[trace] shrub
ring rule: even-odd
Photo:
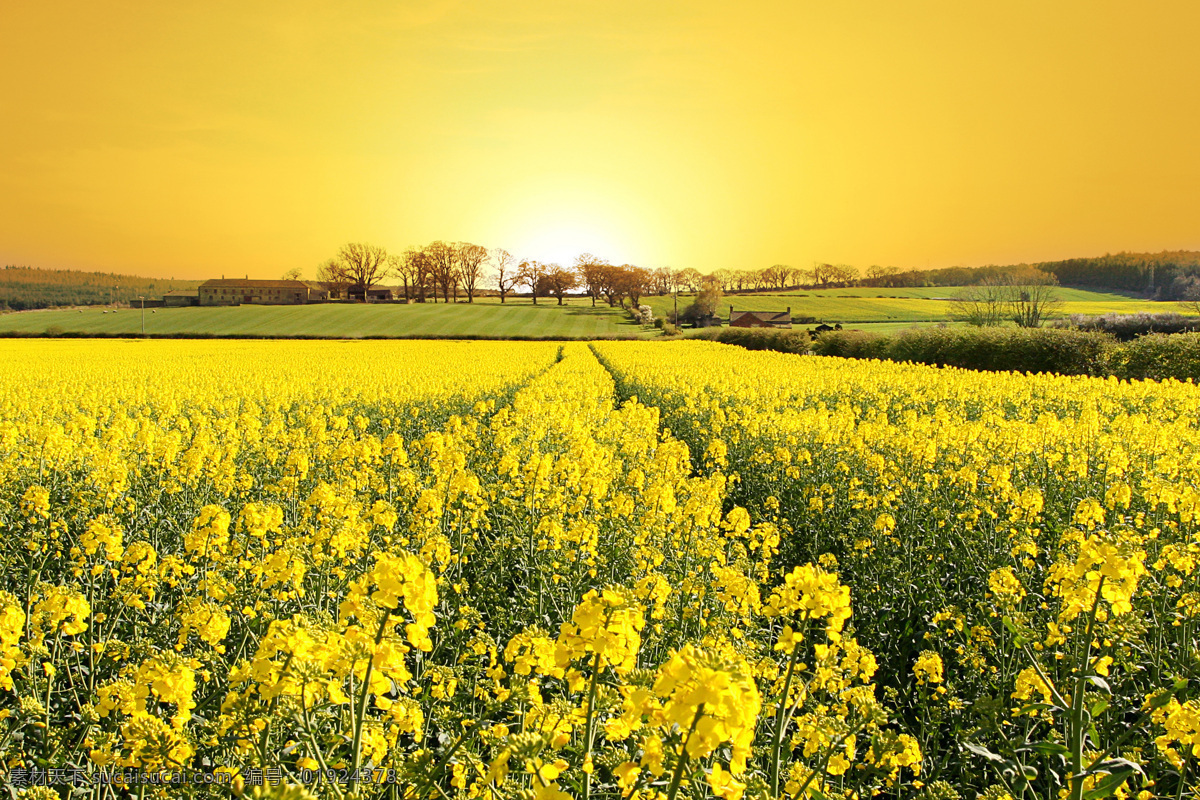
[[[738,346],[751,350],[768,350],[789,353],[802,354],[810,351],[810,338],[807,332],[800,330],[757,328],[743,328],[725,327],[705,329],[702,333],[695,334],[693,338],[701,338]]]
[[[812,349],[814,354],[848,358],[862,358],[889,359],[889,338],[878,334],[855,330],[843,331],[829,331],[818,334],[814,340]]]
[[[1200,333],[1186,333],[1177,335],[1153,334],[1140,337],[1118,348],[1113,356],[1112,374],[1126,379],[1155,379],[1160,380],[1171,378],[1200,382]]]

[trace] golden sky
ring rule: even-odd
[[[1126,250],[1200,249],[1200,2],[1084,0],[824,0],[820,2],[593,0],[443,2],[158,0],[7,2],[0,11],[0,262],[197,278],[221,273],[273,277],[296,265],[310,274],[345,241],[367,241],[397,250],[439,238],[505,247],[519,257],[568,261],[582,251],[648,267],[740,268],[822,261],[919,267],[1039,260]]]

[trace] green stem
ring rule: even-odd
[[[382,618],[374,640],[374,647],[370,655],[360,691],[358,713],[355,721],[354,734],[352,746],[353,760],[353,774],[357,774],[361,764],[361,740],[364,727],[367,703],[369,695],[370,679],[373,671],[375,651],[380,643],[386,630],[392,611],[393,610],[384,608]],[[360,791],[356,788],[356,794]]]
[[[593,674],[591,680],[586,712],[585,741],[584,763],[587,763],[591,753],[595,731],[595,703],[597,692],[597,684],[601,666],[600,661],[600,655],[597,651],[594,655],[593,666]],[[584,778],[583,800],[590,800],[591,772],[586,772]]]
[[[1077,670],[1077,675],[1074,686],[1075,694],[1072,698],[1072,702],[1068,733],[1071,750],[1071,768],[1072,774],[1070,800],[1082,800],[1084,784],[1083,769],[1083,748],[1086,730],[1083,719],[1086,678],[1089,671],[1089,662],[1095,622],[1102,597],[1102,588],[1106,578],[1102,575],[1096,589],[1096,595],[1089,617],[1082,649],[1082,658]]]
[[[770,780],[772,796],[779,796],[780,751],[782,743],[786,711],[789,703],[790,689],[793,679],[798,656],[799,644],[795,643],[791,652],[782,695],[776,714],[776,723],[773,736],[770,766]]]
[[[694,733],[703,714],[704,703],[700,703],[697,708],[696,714],[686,736],[683,740],[678,761],[672,779],[666,800],[675,800],[685,766],[688,759],[687,747],[691,737]]]

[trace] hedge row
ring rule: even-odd
[[[1173,379],[1200,381],[1200,332],[1171,335],[1151,334],[1123,343],[1108,333],[1072,329],[964,328],[914,328],[892,336],[856,331],[825,332],[810,341],[806,332],[724,328],[711,333],[706,331],[701,337],[749,348],[852,358],[869,358],[992,371],[1046,372],[1073,375],[1111,376],[1129,379]]]
[[[1051,323],[1051,327],[1103,332],[1111,334],[1121,341],[1128,341],[1152,333],[1171,334],[1200,331],[1200,317],[1183,315],[1171,312],[1161,313],[1152,313],[1141,312],[1132,314],[1111,313],[1093,316],[1074,314],[1069,319],[1059,320]]]

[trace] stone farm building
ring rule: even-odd
[[[204,282],[199,288],[199,305],[204,306],[239,305],[244,304],[304,304],[309,302],[310,287],[302,281],[289,280],[215,279]]]
[[[790,306],[786,311],[781,312],[761,311],[735,311],[731,305],[730,310],[730,327],[737,327],[792,328],[792,319]]]
[[[194,306],[199,305],[199,292],[196,288],[189,290],[172,290],[164,293],[163,298],[162,305],[168,307],[173,307]]]

